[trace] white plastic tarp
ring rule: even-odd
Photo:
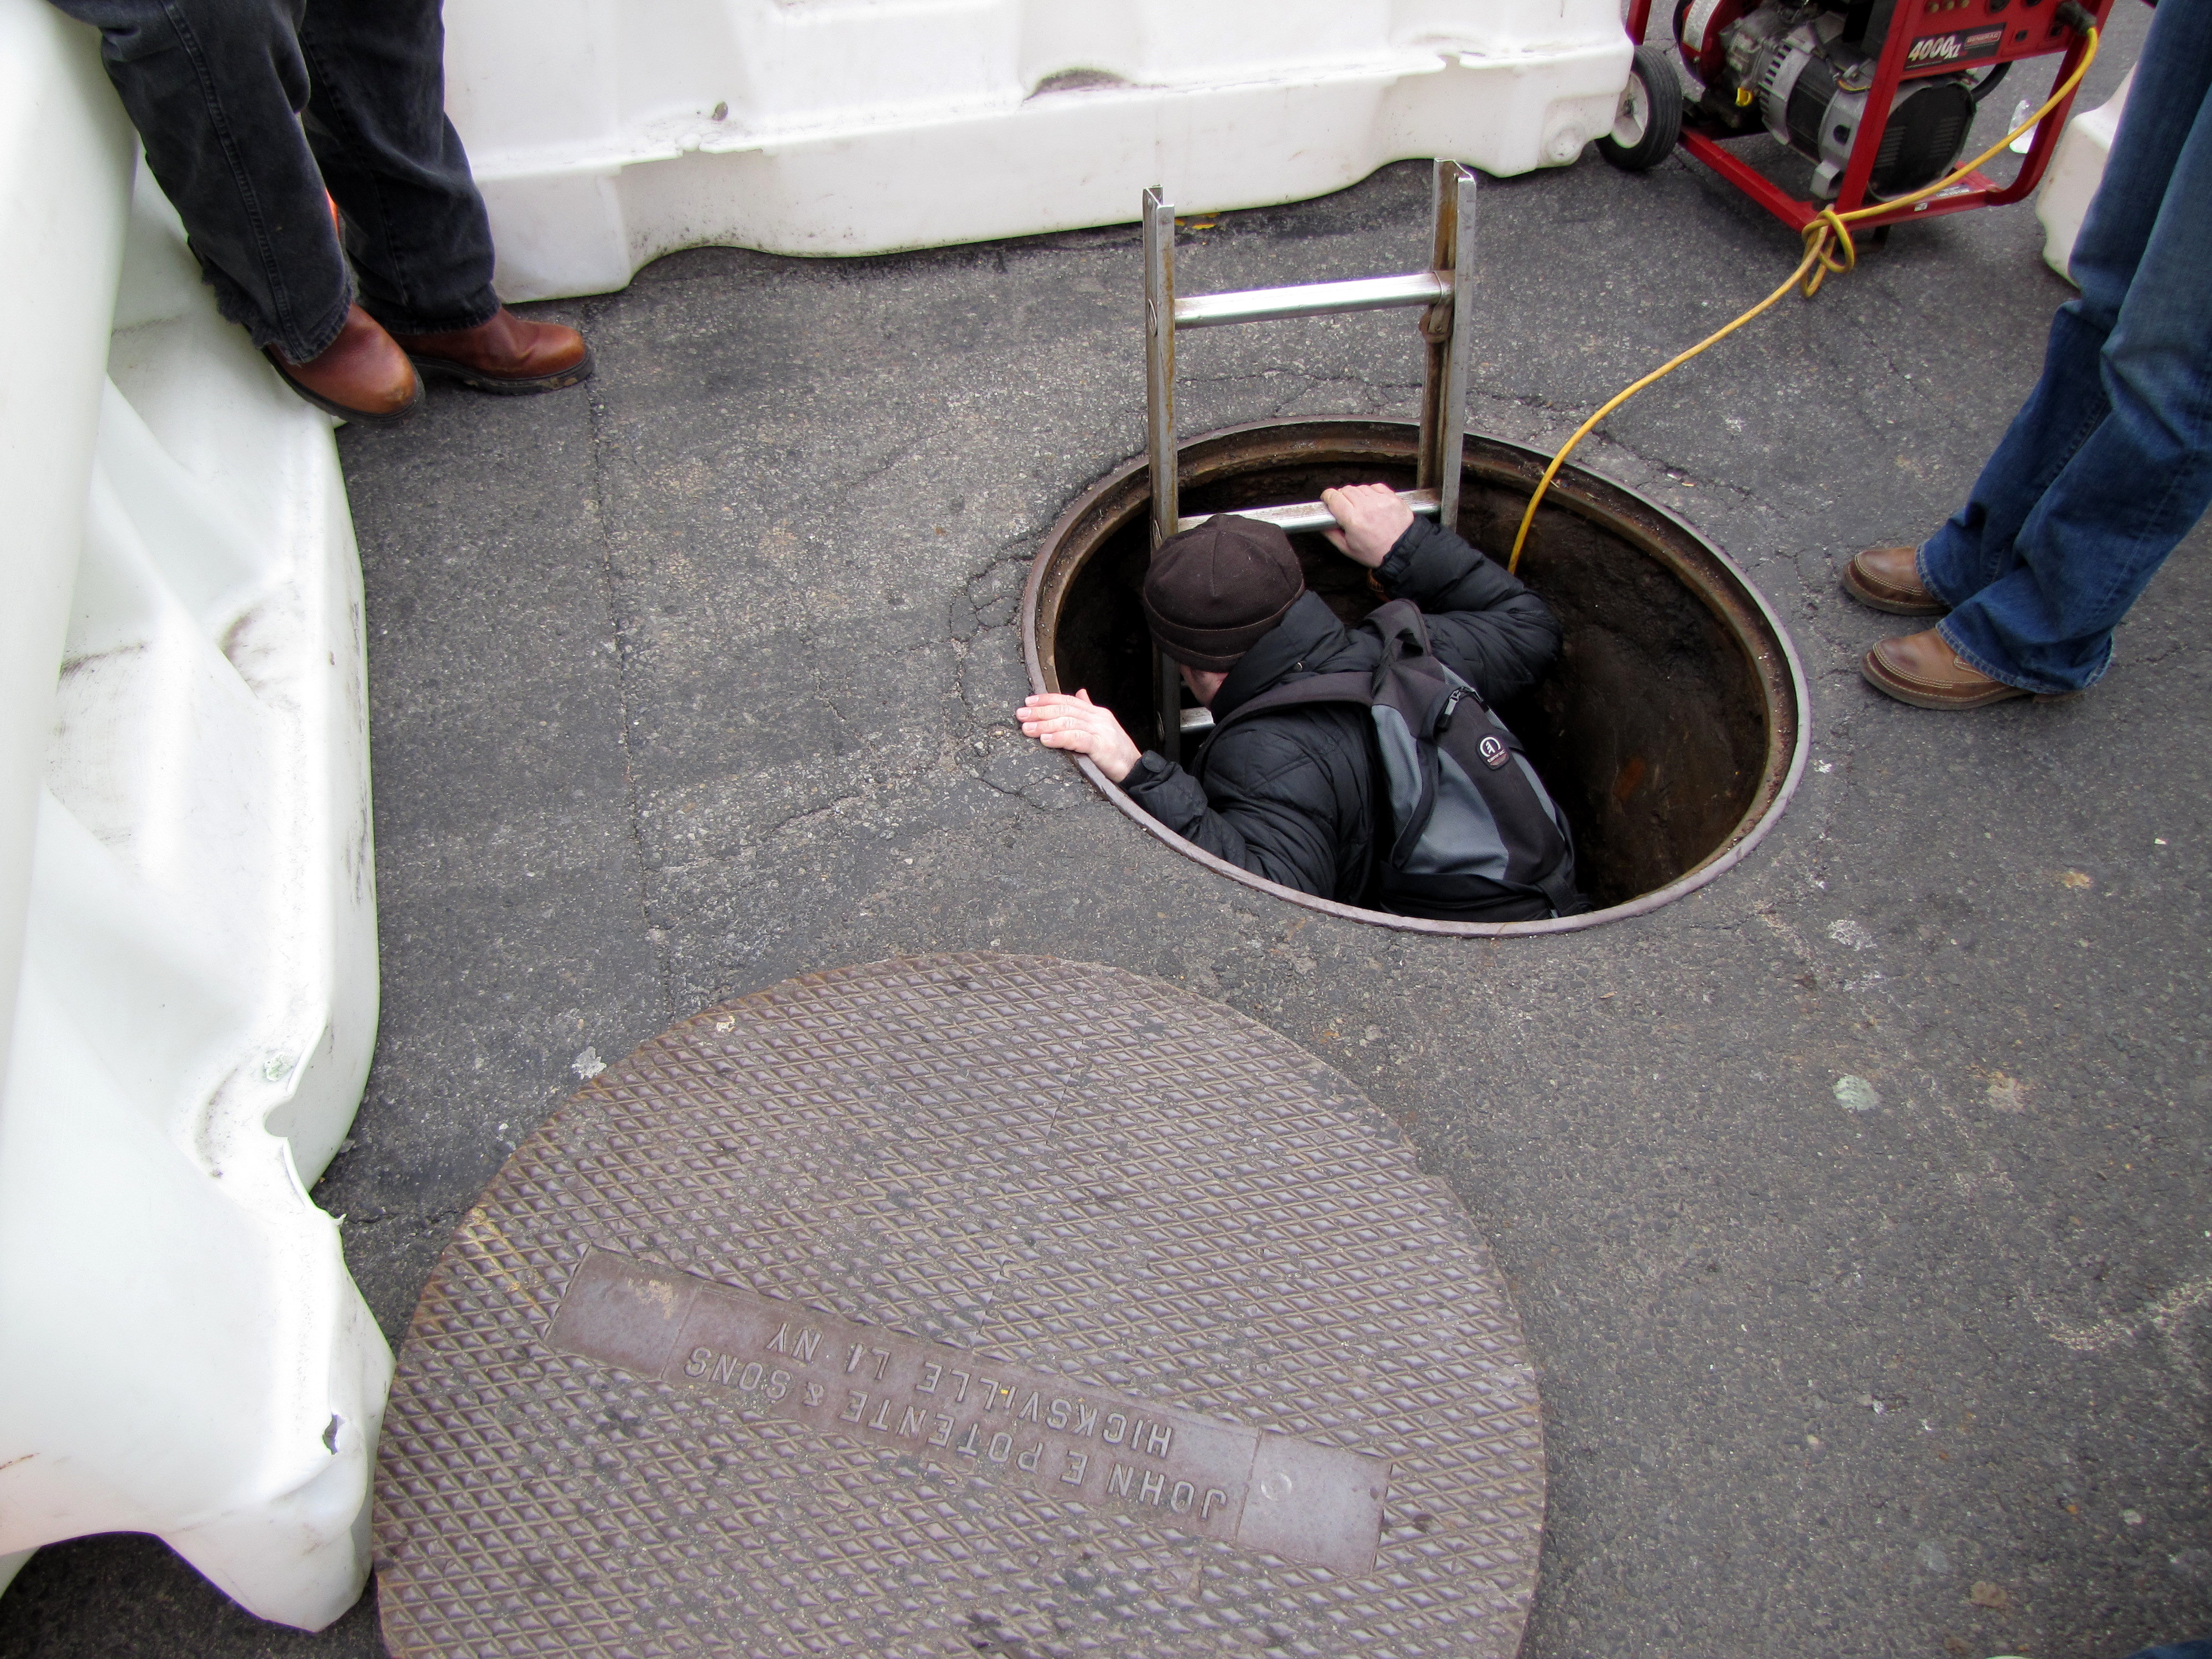
[[[350,1124],[368,1066],[378,1006],[360,573],[329,421],[287,391],[238,330],[217,319],[168,204],[136,171],[134,142],[88,31],[38,0],[0,2],[0,304],[21,325],[0,398],[0,488],[10,592],[0,617],[0,1582],[35,1547],[93,1531],[158,1534],[252,1612],[319,1628],[356,1599],[365,1577],[365,1504],[391,1357],[343,1264],[337,1227],[306,1193]]]

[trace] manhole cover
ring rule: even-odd
[[[966,956],[904,960],[802,977],[675,1027],[597,1079],[517,1152],[464,1222],[429,1281],[402,1352],[380,1456],[376,1524],[385,1636],[398,1656],[666,1655],[1511,1655],[1534,1589],[1544,1487],[1536,1390],[1500,1275],[1455,1200],[1343,1078],[1260,1024],[1118,970],[1051,960]]]

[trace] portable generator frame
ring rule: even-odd
[[[2063,131],[2073,100],[2070,96],[2039,125],[2023,164],[2011,183],[2001,185],[1976,170],[1933,198],[1882,212],[1869,198],[1869,183],[1885,127],[1899,89],[1909,82],[2064,53],[2055,84],[2071,74],[2087,48],[2086,37],[2057,19],[2057,0],[1897,0],[1834,201],[1812,201],[1794,197],[1726,147],[1728,140],[1754,136],[1700,121],[1693,110],[1685,109],[1678,145],[1794,229],[1801,230],[1830,208],[1846,213],[1863,208],[1875,209],[1862,224],[1883,231],[1898,222],[2018,202],[2037,187]],[[2002,27],[1993,51],[1918,64],[1910,63],[1917,42],[1986,32]],[[1642,49],[1654,0],[1630,0],[1625,25],[1632,40]],[[2083,0],[2102,31],[2113,0]],[[1668,44],[1674,44],[1672,16],[1668,21]]]

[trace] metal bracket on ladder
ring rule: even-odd
[[[1466,401],[1476,184],[1474,174],[1455,161],[1434,162],[1431,270],[1407,275],[1177,298],[1174,281],[1174,210],[1156,185],[1143,197],[1147,396],[1147,450],[1152,498],[1152,545],[1206,521],[1212,514],[1181,515],[1174,381],[1176,332],[1184,330],[1266,320],[1419,306],[1425,308],[1419,325],[1426,344],[1417,486],[1399,496],[1416,514],[1437,516],[1448,526],[1457,522]],[[1177,761],[1186,719],[1176,664],[1154,648],[1154,682],[1159,752]],[[1237,510],[1240,515],[1273,523],[1287,532],[1314,530],[1334,524],[1319,501]],[[1209,717],[1189,721],[1194,731],[1210,726]]]

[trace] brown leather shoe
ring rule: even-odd
[[[1967,709],[2035,694],[1989,677],[1961,660],[1936,629],[1888,638],[1878,642],[1863,658],[1861,672],[1869,684],[1889,696],[1913,706],[1937,709]]]
[[[336,340],[319,355],[302,363],[289,362],[274,346],[264,352],[281,376],[306,400],[344,420],[391,425],[414,412],[423,402],[423,386],[414,368],[393,338],[358,305],[353,305]]]
[[[520,319],[502,307],[489,321],[471,329],[420,335],[398,334],[395,338],[424,374],[453,380],[475,390],[501,394],[526,394],[564,388],[589,379],[593,370],[593,358],[585,337],[573,328]]]
[[[1917,547],[1879,547],[1857,553],[1848,563],[1843,580],[1847,593],[1862,603],[1881,611],[1901,615],[1943,615],[1949,608],[1926,588],[1918,574]]]

